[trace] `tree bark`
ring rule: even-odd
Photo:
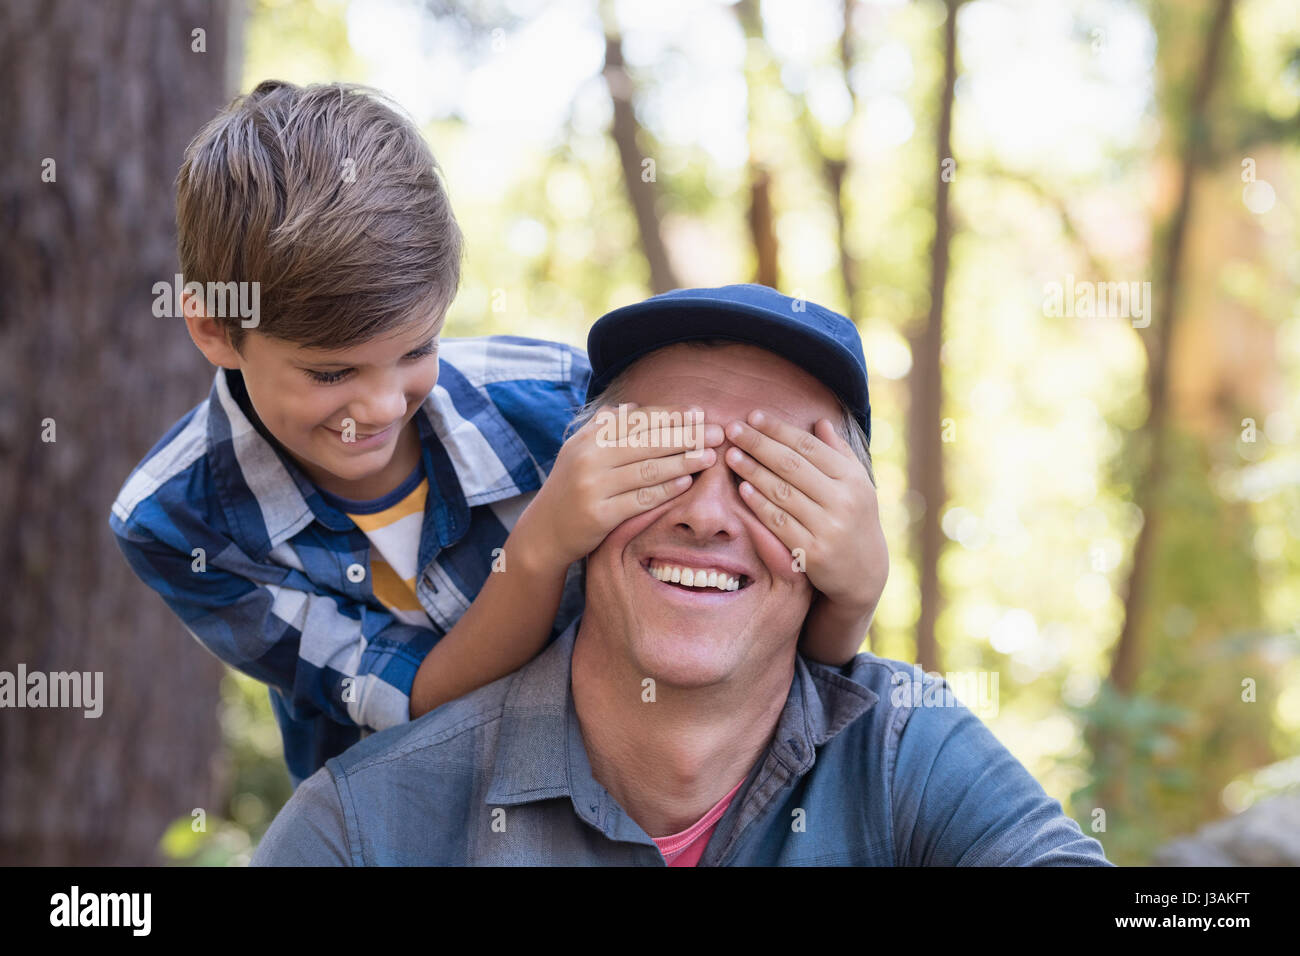
[[[915,534],[921,609],[917,624],[917,662],[926,671],[939,670],[941,663],[934,629],[942,600],[937,565],[942,546],[940,511],[946,501],[941,424],[943,383],[940,353],[942,345],[945,292],[949,268],[950,218],[948,177],[943,176],[945,160],[952,158],[950,139],[956,71],[956,17],[960,0],[946,0],[947,13],[944,37],[944,67],[936,141],[934,235],[931,252],[930,305],[926,323],[910,337],[913,364],[909,377],[910,397],[908,459],[909,485],[925,505]]]
[[[747,56],[744,71],[747,94],[747,135],[749,150],[747,169],[750,196],[748,222],[755,263],[753,282],[776,289],[780,280],[779,251],[772,194],[772,178],[758,144],[760,139],[756,134],[758,114],[755,104],[763,78],[762,71],[754,69],[752,56]],[[739,25],[749,43],[766,44],[758,0],[739,0],[732,9]]]
[[[159,837],[170,821],[213,806],[220,663],[195,644],[161,599],[138,581],[121,556],[108,526],[109,507],[132,468],[178,418],[207,394],[213,373],[178,321],[152,316],[153,283],[172,280],[176,268],[173,184],[187,141],[228,97],[227,0],[123,0],[110,4],[41,0],[11,0],[0,7],[0,124],[7,142],[0,174],[0,213],[5,240],[0,251],[0,520],[9,536],[0,558],[0,578],[9,582],[0,618],[0,670],[102,672],[102,717],[90,718],[80,709],[5,709],[0,720],[0,863],[93,865],[156,863]],[[206,53],[192,51],[194,29],[205,30]],[[55,181],[42,180],[51,159]]]
[[[1186,138],[1182,148],[1179,196],[1166,232],[1157,289],[1164,292],[1153,303],[1151,323],[1142,336],[1148,358],[1147,381],[1150,414],[1139,432],[1139,439],[1149,450],[1148,463],[1133,497],[1144,518],[1136,540],[1125,596],[1124,623],[1113,653],[1110,679],[1122,694],[1132,693],[1140,668],[1140,632],[1159,521],[1159,500],[1165,472],[1165,426],[1169,408],[1169,373],[1173,332],[1178,318],[1184,241],[1191,213],[1194,182],[1209,152],[1207,110],[1218,73],[1218,62],[1230,28],[1233,0],[1217,0],[1214,14],[1192,96]]]
[[[779,280],[779,257],[771,194],[771,178],[767,171],[750,161],[751,195],[749,218],[751,237],[756,256],[755,283],[777,289]]]
[[[611,95],[613,107],[611,134],[619,153],[624,182],[635,214],[644,254],[650,270],[650,285],[655,295],[678,288],[680,284],[668,256],[656,207],[657,191],[655,179],[646,177],[643,165],[644,158],[637,143],[640,127],[635,115],[632,83],[626,71],[619,36],[607,29],[605,40],[606,49],[604,73]]]

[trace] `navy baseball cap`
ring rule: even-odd
[[[727,338],[765,348],[805,369],[839,396],[855,416],[870,441],[871,431],[867,372],[859,332],[849,318],[807,300],[791,298],[763,285],[738,284],[720,287],[675,290],[608,312],[590,328],[587,345],[592,372],[587,395],[588,402],[604,391],[619,373],[642,357],[662,347],[692,339]]]

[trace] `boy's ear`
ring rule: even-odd
[[[227,327],[221,322],[205,315],[202,297],[185,291],[182,297],[182,313],[192,340],[196,346],[213,365],[230,369],[241,369],[240,355],[230,342]]]

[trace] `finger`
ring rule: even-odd
[[[611,516],[611,524],[615,526],[630,518],[650,510],[680,495],[690,488],[693,478],[688,474],[648,487],[642,487],[616,495],[608,500],[608,509]]]
[[[742,499],[763,524],[792,552],[797,548],[802,548],[806,555],[812,534],[796,519],[790,513],[767,498],[748,481],[741,481],[740,492]]]
[[[696,420],[703,421],[703,410],[696,406],[649,406],[644,408],[633,402],[624,402],[617,406],[606,403],[599,406],[588,421],[588,425],[610,428],[613,433],[621,435],[667,426],[681,427]]]
[[[755,409],[748,417],[748,424],[778,442],[791,448],[829,477],[836,479],[845,477],[849,471],[844,457],[853,458],[851,450],[826,441],[816,435],[816,425],[811,433],[760,409]]]
[[[620,439],[615,439],[612,449],[605,436],[598,436],[598,444],[608,450],[606,460],[615,466],[650,458],[663,457],[672,451],[683,451],[698,461],[705,449],[715,448],[723,443],[725,436],[722,426],[715,424],[705,425],[698,423],[694,426],[683,428],[668,428],[656,431],[645,431]]]
[[[784,510],[806,527],[815,525],[821,506],[789,482],[775,474],[735,446],[726,450],[725,459],[728,466],[760,491],[764,497]]]
[[[716,452],[710,448],[697,455],[687,452],[662,457],[648,458],[612,469],[609,483],[610,497],[638,488],[648,487],[685,475],[690,475],[713,465],[716,460]]]
[[[687,406],[650,406],[642,408],[626,402],[621,408],[603,407],[599,410],[595,434],[596,443],[603,448],[616,448],[621,451],[605,459],[615,464],[625,464],[652,456],[661,457],[664,449],[689,449],[697,459],[704,448],[720,445],[726,438],[720,425],[703,423],[703,409]]]
[[[767,468],[820,504],[826,505],[833,499],[834,491],[832,479],[821,471],[793,447],[770,437],[747,423],[733,420],[726,428],[726,433],[731,442]],[[806,433],[811,440],[818,441],[810,433]]]
[[[878,513],[878,496],[875,484],[866,468],[848,443],[840,434],[830,419],[821,419],[815,428],[821,433],[820,437],[829,444],[835,443],[854,464],[850,471],[850,476],[857,475],[861,479],[857,483],[862,489],[868,500],[873,514]]]
[[[627,430],[628,434],[667,427],[678,427],[687,426],[695,422],[703,422],[706,413],[697,405],[683,405],[677,406],[660,405],[656,406],[632,407],[627,414]]]
[[[627,411],[621,415],[620,427],[629,435],[669,427],[679,428],[703,421],[704,413],[698,406],[651,406],[641,407],[627,402]]]
[[[842,454],[849,457],[856,457],[850,445],[839,433],[830,419],[823,418],[817,422],[814,432],[819,439]]]

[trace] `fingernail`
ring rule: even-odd
[[[756,426],[761,426],[765,421],[765,415],[760,411],[755,410],[751,415],[749,420]]]
[[[727,429],[728,436],[734,439],[738,437],[743,432],[744,426],[741,422],[732,422]]]

